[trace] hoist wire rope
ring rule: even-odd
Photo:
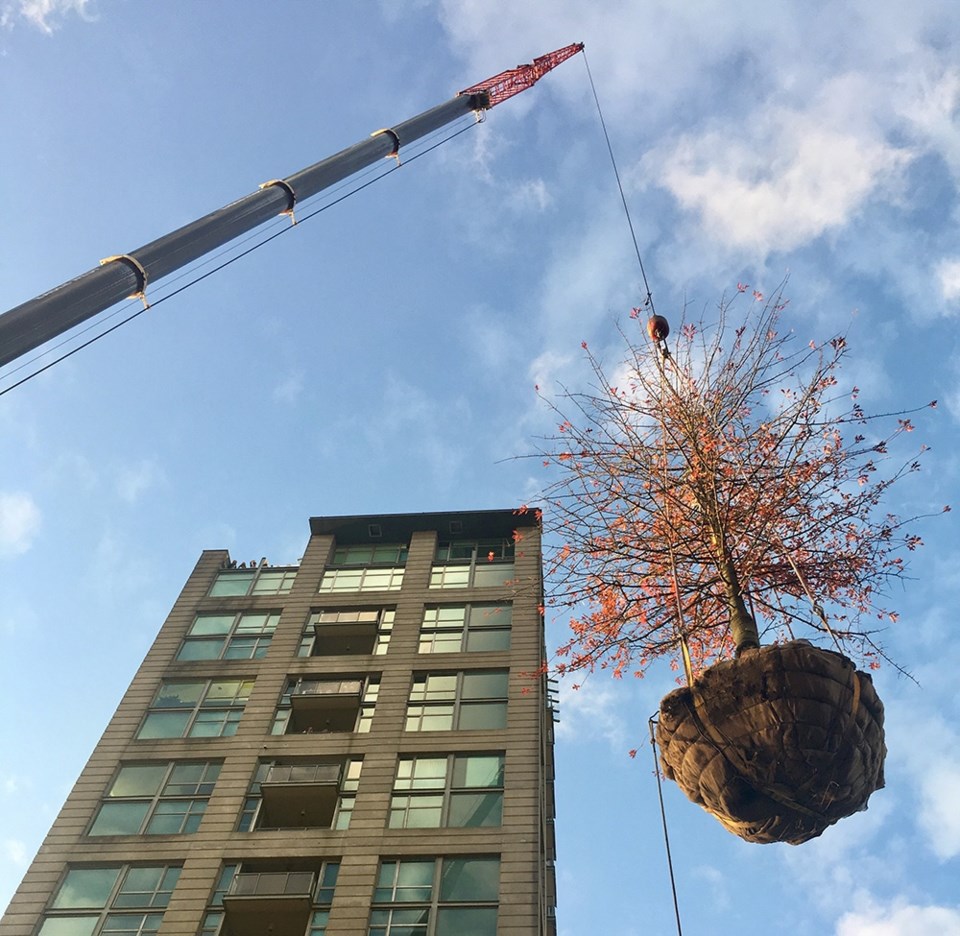
[[[584,63],[620,196],[642,279],[645,292],[643,306],[652,316],[656,314],[651,290],[642,258],[612,145],[587,57],[584,50]],[[674,873],[656,744],[653,718],[650,718],[649,725],[664,839],[666,856],[678,936],[682,936],[682,930],[678,898]],[[678,627],[685,672],[688,684],[692,683],[692,668],[689,651],[683,626],[683,612],[680,598],[677,574],[672,544],[668,544],[670,548],[671,570],[673,581],[674,598],[677,604]],[[666,378],[662,364],[658,361],[658,369],[662,383]],[[667,477],[667,466],[664,462],[664,484],[666,493]],[[662,430],[665,447],[666,445],[665,426]],[[655,341],[655,354],[660,351]]]
[[[646,295],[643,306],[649,310],[651,314],[655,313],[653,299],[643,262],[616,161],[597,92],[586,54],[585,48],[582,53],[589,81],[607,148],[616,179],[619,192],[642,278]]]
[[[224,246],[218,251],[200,258],[179,271],[165,278],[163,284],[158,289],[162,294],[150,303],[151,308],[168,297],[163,291],[215,262],[222,257],[232,254],[244,245],[278,228],[290,228],[290,223],[282,216],[277,216],[258,228]],[[81,336],[101,327],[111,320],[139,303],[139,299],[121,304],[117,309],[99,317],[86,326],[71,333],[60,341],[45,348],[34,356],[7,370],[0,379],[6,379],[62,348],[78,340]],[[304,200],[300,207],[315,205],[377,172],[378,178],[395,169],[396,165],[386,172],[382,171],[378,163],[365,168],[358,173]],[[419,157],[427,144],[441,134],[449,131],[450,127],[440,127],[410,145],[411,156],[403,161],[411,162]],[[476,118],[469,118],[469,127],[476,123]],[[452,126],[465,122],[463,118]]]
[[[262,237],[259,241],[179,287],[153,300],[148,307],[142,307],[119,321],[0,391],[0,397],[15,389],[137,318],[141,315],[209,277],[293,229],[294,225],[275,219],[267,223],[267,230],[280,224],[280,228],[264,238],[262,228],[252,233],[238,243],[234,243],[213,257],[205,259],[164,284],[168,285],[211,263],[217,257],[233,252],[239,246],[256,237]],[[409,164],[424,156],[476,126],[480,121],[472,117],[467,124],[428,146],[423,147],[404,159],[402,164],[398,161],[391,167],[298,218],[296,224],[302,224],[396,171],[403,165]],[[350,181],[318,195],[329,195],[341,189],[344,185],[356,183],[356,177],[351,177]],[[92,328],[103,325],[105,320],[101,318],[95,325],[88,326],[78,334],[82,334]],[[127,304],[109,315],[106,320],[115,316],[131,305]],[[53,349],[49,349],[27,362],[33,363]],[[55,347],[59,347],[77,338],[75,334]],[[441,128],[420,142],[424,142],[445,129]],[[376,170],[372,168],[360,174],[360,178]],[[16,372],[27,365],[20,365],[8,373]],[[307,199],[303,204],[316,203],[313,199]]]

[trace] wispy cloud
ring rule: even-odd
[[[916,823],[934,854],[943,862],[960,856],[960,805],[956,793],[960,785],[960,732],[938,713],[901,699],[888,712],[888,733],[891,749],[897,752],[898,766],[906,771],[916,792],[917,800]]]
[[[573,689],[573,680],[567,679],[560,684],[559,701],[560,720],[556,729],[557,739],[576,742],[588,742],[602,738],[620,753],[627,747],[627,724],[622,714],[626,694],[617,691],[617,687],[608,681],[588,680],[577,689]]]
[[[62,26],[62,21],[69,13],[74,13],[87,21],[94,21],[96,17],[91,0],[19,0],[19,2],[5,2],[0,8],[0,27],[11,28],[20,20],[49,35]]]
[[[899,902],[883,905],[870,901],[864,907],[845,913],[837,922],[836,936],[916,936],[920,934],[935,934],[939,936],[960,936],[960,907],[925,906]]]
[[[8,838],[3,840],[2,845],[3,856],[6,861],[18,867],[25,867],[28,862],[28,852],[25,843],[17,839]]]
[[[25,553],[32,545],[41,525],[41,512],[30,494],[19,492],[0,492],[0,556],[13,556]]]
[[[289,374],[278,384],[272,389],[272,397],[275,401],[286,404],[291,405],[297,402],[301,396],[305,385],[305,376],[302,370],[298,370]]]
[[[522,213],[532,212],[539,213],[544,211],[553,204],[554,199],[545,182],[538,178],[524,181],[516,185],[508,192],[507,197],[508,202],[513,209]]]
[[[369,438],[386,452],[402,441],[408,460],[420,463],[444,490],[448,490],[454,483],[466,454],[451,427],[465,428],[472,421],[469,401],[464,396],[452,396],[448,399],[433,399],[425,391],[395,374],[386,376],[381,409],[376,419],[369,421],[365,427]]]
[[[128,503],[133,504],[148,490],[164,479],[163,471],[153,459],[142,459],[137,464],[120,468],[117,484],[117,492],[121,499]]]

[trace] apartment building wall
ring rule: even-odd
[[[288,592],[211,596],[213,583],[235,564],[225,550],[204,551],[0,923],[3,936],[88,936],[129,922],[119,908],[69,911],[64,882],[68,869],[152,867],[167,863],[180,868],[175,887],[144,918],[141,932],[172,936],[216,932],[223,905],[213,896],[224,867],[240,866],[241,872],[321,871],[325,862],[339,864],[332,900],[311,905],[313,924],[300,933],[360,936],[390,932],[390,919],[412,918],[413,904],[382,902],[372,918],[371,904],[385,864],[436,861],[436,879],[429,906],[420,906],[424,936],[433,936],[436,927],[456,927],[457,914],[470,910],[469,898],[444,905],[440,889],[456,891],[455,876],[468,880],[472,869],[500,867],[495,899],[486,893],[476,919],[489,928],[494,905],[497,935],[553,934],[552,719],[539,667],[544,652],[539,528],[533,513],[481,512],[312,519],[309,543]],[[504,754],[501,824],[451,828],[390,828],[387,822],[400,758]],[[222,765],[196,831],[178,834],[90,835],[121,765],[190,764],[204,760]],[[316,761],[363,760],[347,828],[237,828],[260,763],[302,764]],[[405,731],[412,684],[428,674],[487,674],[507,671],[506,727],[461,730]],[[234,734],[222,737],[143,737],[146,713],[156,706],[160,684],[212,680],[219,687],[254,680]],[[369,731],[270,733],[286,686],[298,679],[380,681]],[[432,653],[418,652],[425,606],[512,602],[510,649]],[[386,653],[297,656],[311,613],[331,609],[396,609]],[[177,660],[199,614],[279,613],[267,652],[259,659]],[[333,567],[337,546],[394,543],[408,544],[401,587],[388,590],[321,591],[321,583]],[[438,569],[438,543],[504,543],[504,553],[475,554],[471,562],[485,574],[512,561],[510,578],[495,585],[430,588],[432,571]],[[256,914],[257,897],[228,901],[224,936],[242,936],[242,913]],[[124,869],[112,894],[114,900],[125,885]],[[278,571],[260,564],[256,577]]]

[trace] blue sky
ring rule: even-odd
[[[846,372],[868,410],[888,410],[939,398],[940,409],[922,417],[917,435],[932,446],[922,475],[899,490],[894,508],[904,513],[958,503],[960,252],[960,19],[949,0],[815,2],[627,0],[383,0],[327,2],[0,0],[0,309],[10,308],[91,267],[422,110],[499,71],[576,40],[585,42],[659,312],[708,311],[740,281],[768,292],[788,274],[788,323],[804,342],[847,328],[852,350]],[[0,774],[0,906],[7,902],[202,548],[229,548],[234,558],[294,562],[306,544],[308,516],[511,506],[532,499],[545,480],[523,456],[551,423],[533,390],[587,381],[579,342],[615,362],[618,323],[641,298],[639,276],[582,60],[576,57],[474,128],[0,398],[0,692],[4,712]],[[876,678],[888,715],[887,786],[863,812],[800,848],[741,844],[668,785],[665,792],[684,929],[692,933],[894,936],[960,933],[960,709],[955,686],[960,650],[954,636],[960,556],[953,513],[927,525],[887,643],[920,688],[884,668]],[[564,687],[558,753],[560,920],[563,936],[675,932],[645,724],[675,676],[654,670],[644,680],[617,684],[595,676],[576,695]],[[0,391],[24,373],[0,372]]]

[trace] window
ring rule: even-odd
[[[370,936],[497,936],[497,908],[499,892],[499,858],[495,856],[479,856],[436,859],[413,859],[381,861],[368,932]]]
[[[222,903],[223,897],[227,892],[238,869],[239,865],[235,863],[231,863],[223,865],[212,895],[199,936],[217,936],[221,925],[223,916]]]
[[[379,691],[379,676],[366,678],[346,679],[341,677],[307,676],[289,679],[280,700],[271,730],[272,735],[341,732],[369,733]]]
[[[430,588],[498,587],[509,584],[514,578],[514,542],[507,539],[459,541],[438,544],[434,565],[431,571]]]
[[[291,590],[297,571],[297,567],[283,568],[262,567],[249,569],[227,570],[219,572],[208,594],[212,597],[257,595],[260,594],[286,594]]]
[[[474,827],[500,827],[502,817],[504,753],[480,754],[471,753],[441,756],[425,755],[399,758],[388,824],[392,828]]]
[[[177,660],[261,659],[266,653],[278,623],[280,615],[275,613],[250,613],[234,614],[205,613],[197,615],[177,655]]]
[[[328,908],[332,902],[339,869],[339,861],[324,861],[318,870],[315,865],[310,871],[315,874],[316,886],[313,892],[313,900],[314,908],[311,912],[306,936],[326,936],[329,912]],[[249,864],[242,867],[235,862],[223,866],[205,915],[199,936],[216,936],[220,932],[224,915],[223,898],[228,895],[235,877],[240,873],[256,875],[258,871],[258,866]]]
[[[256,771],[238,823],[238,831],[246,832],[259,828],[301,828],[314,827],[344,829],[349,827],[362,767],[362,757],[340,761],[332,761],[325,763],[293,763],[261,762]],[[278,785],[289,783],[289,790],[281,790],[278,806],[271,811],[264,808],[264,798],[261,794],[262,783]],[[331,767],[336,781],[328,797],[311,788],[311,784],[319,785],[329,776]],[[291,815],[302,817],[294,820]]]
[[[137,739],[196,737],[221,737],[235,734],[246,701],[252,689],[254,680],[224,680],[200,679],[196,680],[163,680],[137,735]]]
[[[152,834],[188,834],[197,830],[221,767],[220,762],[164,762],[122,765],[111,785],[88,832],[90,836]]]
[[[401,589],[404,573],[404,567],[365,567],[363,568],[346,568],[328,569],[324,572],[318,592],[390,591]]]
[[[381,655],[386,654],[395,617],[395,608],[373,609],[326,609],[311,613],[297,653],[298,657],[350,654],[366,654]]]
[[[331,566],[366,565],[385,565],[390,566],[403,565],[407,559],[408,547],[404,544],[382,544],[368,545],[350,545],[337,547],[329,564]]]
[[[405,731],[437,731],[448,730],[497,729],[506,727],[508,679],[508,671],[504,670],[470,671],[456,673],[415,675],[407,709]]]
[[[508,602],[432,606],[425,608],[420,634],[419,653],[469,652],[507,650],[510,646],[512,615],[512,604]]]
[[[152,936],[158,932],[164,912],[180,873],[180,867],[168,865],[146,866],[112,865],[92,868],[74,867],[68,870],[45,915],[38,936],[99,936],[104,933],[120,936]]]
[[[347,545],[336,548],[319,586],[319,592],[387,591],[400,589],[403,581],[404,567],[408,552],[406,544]]]

